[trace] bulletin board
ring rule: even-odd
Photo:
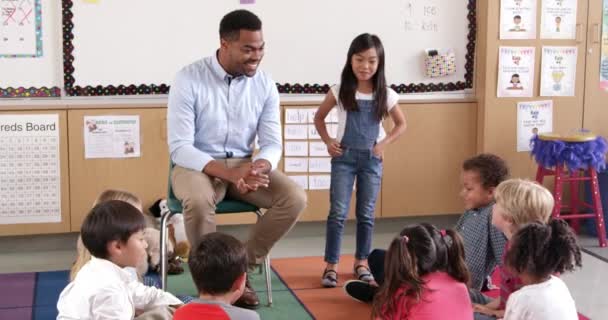
[[[388,83],[399,93],[460,91],[472,88],[476,29],[476,0],[385,1],[381,3],[364,0],[257,1],[253,4],[241,5],[239,1],[208,1],[186,0],[171,2],[156,0],[123,0],[83,1],[63,0],[63,56],[65,92],[71,96],[101,96],[149,94],[166,94],[174,75],[180,68],[205,56],[212,55],[219,46],[218,25],[223,15],[234,9],[245,8],[257,14],[262,19],[266,51],[261,67],[273,77],[281,93],[317,94],[326,92],[330,85],[338,81],[350,43],[356,35],[366,32],[377,34],[383,41],[386,53],[386,71]],[[445,76],[432,78],[426,75],[425,58],[427,49],[454,51],[455,73]]]

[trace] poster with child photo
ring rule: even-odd
[[[535,47],[499,47],[499,63],[498,80],[497,97],[531,97],[533,93],[534,65],[535,53]]]
[[[537,0],[501,0],[500,17],[500,39],[536,39],[536,26],[537,4]]]
[[[541,77],[541,85],[540,96],[575,96],[576,67],[578,54],[577,47],[556,47],[544,46],[542,50]]]
[[[547,1],[542,1],[541,24],[540,35],[541,39],[576,39],[576,28],[577,8],[578,0],[549,0]]]
[[[530,141],[533,136],[541,133],[552,132],[553,130],[552,122],[553,118],[553,101],[549,100],[543,101],[519,102],[517,105],[517,152],[521,152],[530,151]]]

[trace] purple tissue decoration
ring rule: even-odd
[[[606,167],[606,153],[608,150],[608,143],[603,137],[599,136],[594,140],[583,142],[568,142],[557,140],[541,140],[536,134],[530,142],[532,148],[531,153],[537,163],[546,168],[553,168],[559,163],[563,164],[572,172],[580,169],[595,168],[598,172],[603,171]]]

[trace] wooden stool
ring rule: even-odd
[[[551,133],[540,134],[532,138],[532,154],[538,164],[536,181],[542,185],[545,176],[555,176],[555,184],[553,193],[555,202],[551,217],[571,220],[591,218],[595,219],[600,248],[607,246],[603,212],[597,175],[597,171],[606,167],[605,156],[607,147],[606,140],[589,132],[578,132],[570,135],[562,135]],[[590,180],[592,204],[587,203],[579,198],[579,183]],[[571,195],[570,204],[565,206],[562,201],[564,183],[569,183]],[[562,215],[562,209],[570,210],[568,214]],[[591,212],[585,210],[581,213],[581,209],[591,209]]]

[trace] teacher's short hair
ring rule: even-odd
[[[219,33],[221,39],[230,40],[238,40],[239,38],[240,30],[257,31],[261,30],[262,26],[262,22],[255,14],[251,12],[246,10],[240,9],[231,12],[225,15],[222,19],[220,23]]]

